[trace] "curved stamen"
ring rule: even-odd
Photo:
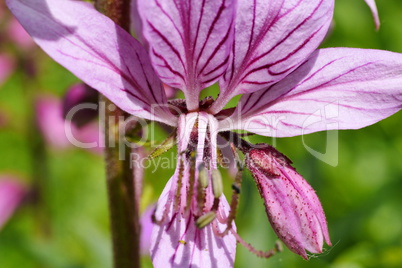
[[[235,220],[239,203],[240,192],[242,180],[243,169],[243,165],[237,153],[237,151],[232,142],[231,144],[231,148],[233,152],[235,159],[237,165],[238,171],[236,175],[234,183],[232,185],[233,192],[232,193],[232,199],[230,205],[230,211],[228,217],[224,218],[220,217],[217,217],[220,222],[222,223],[226,223],[227,225],[226,229],[222,232],[218,232],[217,235],[221,237],[223,237],[228,234],[229,230],[233,229],[232,228],[233,221]]]
[[[250,243],[245,242],[237,232],[232,228],[229,229],[230,233],[235,237],[237,242],[244,246],[245,248],[258,257],[265,258],[269,258],[273,256],[277,253],[282,251],[283,250],[282,245],[278,242],[275,243],[275,247],[276,248],[265,251],[255,249]],[[219,236],[220,232],[216,221],[212,221],[212,228],[215,235]]]
[[[252,253],[256,255],[258,257],[265,258],[269,258],[273,256],[277,253],[282,251],[282,247],[280,243],[276,243],[274,249],[266,250],[268,251],[257,250],[249,243],[245,242],[240,236],[238,233],[237,233],[232,229],[230,229],[230,231],[235,237],[238,243],[239,243],[242,245]]]
[[[232,186],[233,188],[232,199],[230,205],[230,210],[229,215],[225,219],[218,217],[217,216],[218,220],[223,221],[220,223],[226,223],[227,225],[226,229],[222,232],[218,232],[217,234],[219,237],[223,237],[228,234],[228,233],[232,228],[233,221],[235,220],[237,213],[238,206],[239,202],[239,197],[242,178],[242,169],[239,169],[239,171],[236,176],[235,181]]]

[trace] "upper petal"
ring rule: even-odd
[[[172,0],[138,0],[138,8],[143,24],[143,33],[150,46],[150,54],[154,67],[165,84],[182,89],[185,94],[189,110],[197,109],[199,100],[199,92],[206,87],[216,82],[226,69],[232,37],[234,16],[234,0],[192,0],[188,1]]]
[[[243,96],[237,109],[231,117],[220,123],[221,129],[233,129],[240,128],[266,136],[287,137],[334,129],[358,129],[375,123],[399,111],[402,107],[402,54],[384,51],[347,48],[328,48],[317,51],[299,68],[280,82],[264,90]]]
[[[165,107],[166,99],[162,84],[152,68],[147,53],[135,39],[105,16],[96,11],[90,4],[81,1],[65,0],[6,0],[7,5],[23,26],[34,39],[36,43],[40,46],[55,60],[65,67],[90,86],[98,90],[118,106],[129,113],[139,117],[163,122],[175,126],[175,122],[169,113],[167,107],[158,108],[155,114],[153,110],[155,104],[161,104]]]
[[[235,28],[235,40],[227,71],[220,82],[221,94],[210,110],[215,113],[219,112],[230,99],[235,95],[254,92],[283,78],[301,64],[318,46],[325,36],[331,21],[333,12],[333,0],[311,0],[307,1],[297,0],[281,0],[277,1],[257,0],[238,0]]]

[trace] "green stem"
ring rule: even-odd
[[[115,109],[108,109],[113,103],[105,97],[101,96],[100,101],[104,102],[106,107],[105,126],[105,153],[107,184],[110,214],[111,234],[112,232],[114,265],[115,268],[135,268],[140,267],[140,235],[139,212],[139,206],[136,201],[136,192],[141,190],[135,188],[134,177],[134,173],[130,166],[130,156],[131,150],[121,143],[124,142],[119,139],[120,133],[119,122],[128,116],[125,112],[116,107]],[[96,8],[112,19],[117,24],[129,32],[130,21],[129,18],[130,6],[130,0],[96,0]],[[125,151],[123,155],[119,152],[123,147]],[[109,144],[109,141],[114,141],[115,144]],[[122,155],[125,159],[120,159]]]

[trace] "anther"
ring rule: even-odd
[[[201,185],[203,188],[207,188],[209,183],[208,175],[207,173],[207,169],[206,169],[204,164],[202,163],[201,163],[198,168],[199,176],[199,181]]]
[[[223,192],[223,188],[222,177],[220,171],[217,169],[216,169],[212,171],[212,187],[213,193],[215,198],[219,198],[222,194]]]
[[[208,225],[209,224],[215,219],[216,215],[217,214],[213,211],[211,211],[201,216],[196,220],[196,224],[197,228],[201,229]]]
[[[205,204],[206,202],[206,188],[208,187],[209,181],[207,170],[204,165],[205,164],[201,163],[198,168],[198,173],[199,171],[198,178],[199,180],[197,186],[197,199],[198,211],[197,215],[201,215],[203,213]]]

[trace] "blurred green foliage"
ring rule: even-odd
[[[311,184],[320,198],[327,216],[333,247],[326,247],[325,252],[306,261],[287,250],[268,260],[257,258],[239,245],[235,267],[287,267],[352,268],[402,267],[402,137],[401,132],[402,112],[375,125],[361,130],[338,132],[338,152],[330,156],[339,163],[332,166],[320,161],[307,151],[304,144],[324,154],[328,133],[316,133],[301,137],[279,139],[261,138],[252,138],[252,142],[267,142],[273,144],[293,161],[296,168]],[[103,161],[102,157],[76,148],[58,150],[48,147],[46,151],[47,171],[43,176],[43,198],[39,204],[26,203],[0,232],[0,267],[49,268],[111,267],[111,251]],[[33,183],[31,178],[37,166],[33,166],[34,153],[29,142],[30,135],[35,135],[28,122],[32,119],[32,106],[29,91],[48,92],[61,96],[69,85],[77,80],[70,73],[59,66],[41,52],[36,52],[38,75],[36,79],[27,79],[19,70],[0,88],[0,108],[11,119],[6,128],[0,129],[0,173],[14,173],[25,179],[28,184]],[[363,0],[336,0],[333,31],[322,47],[334,47],[339,46],[384,49],[402,53],[402,0],[377,1],[382,24],[380,30],[376,33],[370,11]],[[241,204],[237,219],[237,227],[240,234],[258,249],[272,249],[277,238],[273,232],[266,217],[262,201],[249,173],[245,171],[242,189]],[[151,168],[146,171],[143,208],[156,201],[173,170],[159,169],[153,173]],[[144,267],[152,267],[148,257],[144,257]],[[162,140],[167,134],[160,130],[157,139]]]

